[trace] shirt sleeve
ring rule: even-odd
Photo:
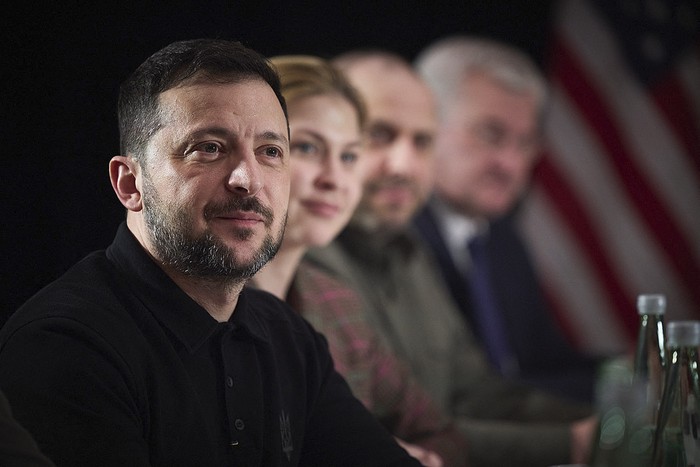
[[[18,328],[6,340],[0,353],[0,381],[13,409],[15,416],[34,437],[44,453],[58,465],[75,466],[149,466],[148,449],[133,393],[125,376],[128,372],[119,358],[100,337],[85,326],[73,320],[61,318],[47,318],[37,320]]]
[[[349,387],[341,375],[335,371],[325,340],[322,336],[316,334],[317,353],[321,375],[321,383],[310,413],[300,465],[332,465],[341,467],[360,466],[420,466],[419,462],[411,457],[399,446],[391,435],[351,392]]]
[[[467,455],[467,443],[465,438],[420,385],[406,365],[399,361],[379,339],[374,339],[373,351],[369,357],[374,361],[373,385],[377,406],[375,413],[383,413],[388,419],[384,421],[390,428],[392,433],[405,441],[416,444],[439,454],[446,464],[454,467],[466,465]]]
[[[469,464],[489,466],[507,465],[516,456],[524,466],[536,466],[566,463],[570,458],[570,423],[593,414],[592,409],[588,405],[575,403],[497,376],[486,366],[471,334],[459,327],[455,327],[453,359],[452,363],[455,379],[451,410],[460,428],[469,441]]]

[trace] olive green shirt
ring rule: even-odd
[[[388,239],[349,227],[329,247],[311,251],[307,257],[356,287],[365,300],[367,317],[399,357],[408,362],[418,379],[435,399],[456,421],[467,437],[470,465],[478,467],[503,466],[541,467],[570,461],[570,422],[591,415],[591,409],[506,380],[491,371],[485,357],[442,281],[430,255],[415,235],[407,233]]]

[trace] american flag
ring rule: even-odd
[[[564,328],[580,348],[594,354],[613,354],[629,350],[635,341],[638,323],[635,301],[639,293],[664,293],[667,297],[667,320],[700,319],[700,7],[698,0],[675,1],[647,0],[608,1],[564,0],[558,6],[547,69],[553,89],[551,107],[545,123],[545,150],[522,214],[523,227],[544,283],[545,293]]]

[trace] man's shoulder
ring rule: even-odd
[[[102,329],[106,332],[113,328],[115,323],[120,323],[128,308],[123,302],[128,289],[119,273],[114,266],[106,257],[104,251],[99,251],[90,254],[72,267],[61,276],[40,290],[11,315],[0,331],[0,340],[3,341],[16,330],[30,325],[48,322],[69,322],[93,329]]]
[[[325,274],[329,277],[334,277],[345,281],[349,280],[353,283],[359,260],[348,252],[337,239],[325,247],[321,248],[313,248],[308,251],[304,258],[305,262],[317,271]]]
[[[308,250],[305,256],[305,259],[310,261],[310,263],[329,272],[342,268],[351,258],[338,240],[334,240],[327,246],[319,248],[312,248]]]
[[[272,333],[276,335],[288,333],[309,335],[311,329],[302,317],[289,305],[272,294],[260,289],[252,287],[245,287],[243,292],[246,296],[247,305],[251,313],[251,318],[257,321],[262,327],[267,329]]]
[[[58,278],[41,289],[31,297],[18,309],[17,313],[36,315],[58,313],[63,309],[62,304],[74,306],[84,301],[101,301],[103,295],[110,286],[114,284],[114,270],[103,251],[99,251],[90,254],[74,265]]]

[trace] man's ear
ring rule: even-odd
[[[126,156],[115,156],[110,160],[109,169],[110,181],[115,192],[121,203],[130,211],[137,212],[142,209],[142,199],[140,191],[140,183],[136,182],[140,176],[139,165],[133,158]]]

